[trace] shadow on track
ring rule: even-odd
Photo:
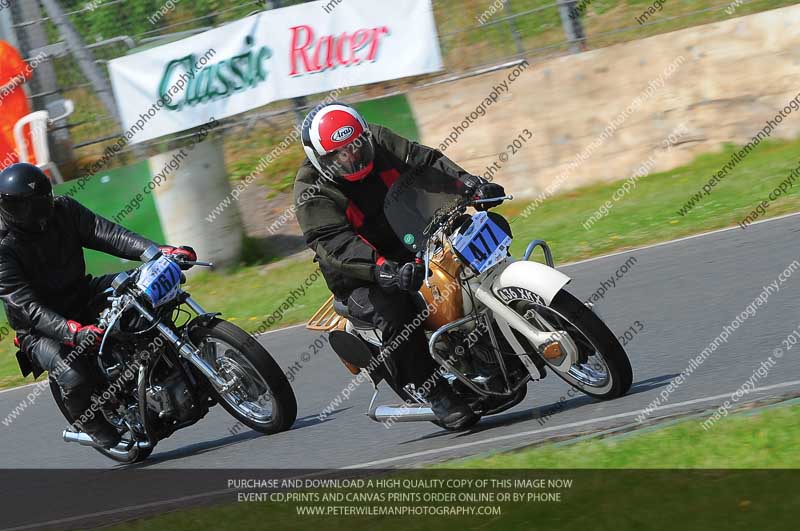
[[[531,420],[539,420],[539,424],[542,428],[557,415],[599,401],[591,397],[583,395],[570,399],[563,399],[553,403],[521,411],[512,411],[483,418],[479,423],[469,430],[455,434],[445,430],[439,430],[424,436],[399,443],[400,445],[452,435],[458,438],[475,434],[488,430]],[[643,393],[667,385],[678,373],[659,376],[638,382],[633,385],[627,396]]]
[[[142,463],[129,466],[120,466],[116,468],[146,468],[150,466],[180,459],[212,452],[230,446],[262,437],[279,437],[281,434],[266,435],[247,429],[245,431],[213,440],[200,442],[169,451],[155,454]],[[351,408],[347,407],[333,411],[329,417],[321,421],[316,414],[297,419],[289,431],[306,428],[331,421],[334,414],[343,412]]]

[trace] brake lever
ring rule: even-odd
[[[486,203],[501,201],[506,201],[506,200],[510,201],[514,199],[513,195],[505,195],[507,196],[484,199],[473,200],[468,204],[472,205],[476,205]]]
[[[194,266],[207,267],[213,270],[215,268],[214,264],[210,262],[196,261],[178,261],[179,264],[182,265]]]
[[[194,266],[208,267],[212,269],[215,267],[213,263],[209,262],[197,261],[186,261],[188,262],[183,262],[185,263]]]

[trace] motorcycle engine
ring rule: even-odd
[[[148,408],[156,413],[160,420],[182,422],[189,419],[194,415],[192,395],[180,373],[172,373],[160,383],[149,386],[146,392]]]
[[[481,328],[476,328],[468,332],[464,331],[453,331],[447,335],[447,342],[454,367],[476,383],[482,385],[499,392],[505,387],[503,373],[498,359],[497,350],[492,344],[490,335],[482,332]],[[506,370],[514,382],[528,373],[517,356],[504,356],[503,358]]]
[[[476,341],[473,336],[463,332],[455,331],[448,334],[448,347],[457,368],[466,374],[481,374],[485,375],[494,371],[497,365],[497,361],[494,355],[490,345],[486,344],[481,338]]]

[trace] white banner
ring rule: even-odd
[[[128,143],[137,143],[205,124],[213,118],[220,119],[250,110],[274,101],[437,71],[442,65],[431,0],[322,0],[315,2],[267,11],[185,39],[113,60],[109,64],[110,78]]]

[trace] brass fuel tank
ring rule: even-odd
[[[462,288],[458,279],[463,266],[448,243],[444,250],[435,255],[430,265],[432,274],[430,278],[430,288],[423,284],[421,291],[429,309],[430,314],[424,323],[424,329],[432,331],[436,330],[447,324],[463,317],[464,313]]]

